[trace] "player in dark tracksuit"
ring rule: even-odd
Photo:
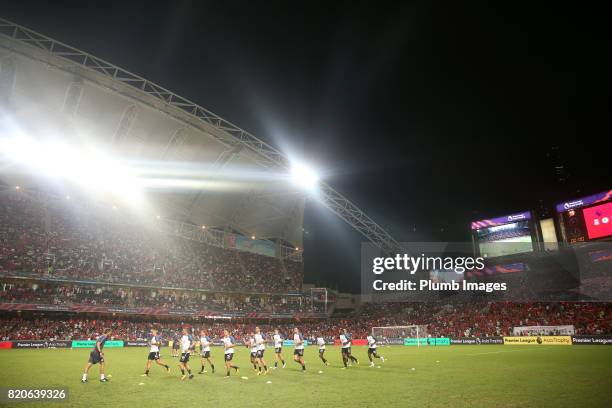
[[[175,333],[175,334],[173,338],[172,352],[171,356],[174,357],[179,357],[180,339],[180,337],[178,333]]]
[[[105,343],[112,333],[111,329],[105,329],[102,335],[97,338],[96,343],[93,349],[90,353],[90,356],[82,377],[82,383],[87,383],[88,379],[87,378],[89,369],[94,365],[100,363],[100,382],[107,382],[108,380],[105,376],[104,372],[105,364],[103,350]]]

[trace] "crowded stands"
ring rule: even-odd
[[[365,322],[376,322],[376,326],[415,325],[427,325],[428,333],[435,337],[482,337],[511,335],[513,326],[523,326],[574,325],[577,334],[605,334],[612,333],[612,305],[608,303],[564,302],[473,302],[466,303],[451,304],[437,303],[369,303],[361,310],[361,320]],[[362,328],[367,331],[367,324]]]
[[[204,293],[200,291],[112,286],[51,282],[35,282],[12,279],[0,280],[0,303],[14,303],[56,305],[86,305],[109,306],[121,308],[148,307],[171,310],[177,312],[182,310],[199,311],[242,312],[294,313],[299,312],[321,312],[323,307],[320,302],[313,302],[310,296],[265,295],[229,293]]]
[[[480,337],[509,335],[515,326],[554,325],[574,325],[577,334],[612,334],[611,304],[607,303],[555,302],[550,303],[477,301],[450,303],[367,303],[345,318],[328,318],[322,303],[300,293],[304,274],[300,263],[210,245],[182,238],[163,235],[155,229],[127,222],[112,210],[94,211],[72,201],[40,200],[25,194],[0,195],[0,304],[4,304],[0,333],[1,339],[93,339],[104,327],[114,326],[114,337],[133,340],[145,338],[150,328],[156,325],[165,336],[172,336],[184,325],[209,328],[216,339],[224,328],[231,328],[235,336],[241,338],[252,329],[255,322],[268,332],[278,327],[286,334],[297,324],[308,339],[320,334],[327,339],[334,339],[342,328],[347,328],[355,338],[364,338],[374,326],[427,325],[427,334],[436,337]],[[31,313],[32,309],[14,309],[17,304],[106,306],[117,308],[154,308],[174,311],[174,319],[152,313],[146,318],[123,310],[112,316],[100,310],[86,315],[65,309],[58,312]],[[240,317],[219,321],[194,313],[190,315],[180,311],[242,312]],[[298,322],[290,318],[275,320],[273,314],[284,314],[295,317],[298,313],[315,313]],[[266,321],[251,313],[268,312]]]
[[[511,335],[513,326],[553,325],[573,325],[577,335],[595,335],[612,333],[612,305],[608,303],[565,302],[551,303],[517,303],[509,302],[477,303],[455,304],[409,303],[368,303],[355,315],[345,318],[309,319],[300,321],[284,320],[249,321],[245,319],[223,320],[147,320],[135,318],[83,318],[76,315],[35,315],[25,318],[15,315],[1,320],[0,338],[5,340],[42,339],[72,340],[93,338],[105,327],[114,327],[114,337],[129,340],[145,339],[150,328],[156,327],[166,336],[172,337],[182,326],[203,327],[209,329],[216,340],[225,328],[229,328],[237,338],[243,338],[258,324],[265,332],[272,332],[274,328],[280,328],[282,333],[289,333],[296,324],[308,339],[320,334],[327,339],[335,339],[342,328],[347,328],[355,338],[365,338],[374,326],[417,325],[427,325],[427,333],[433,337],[483,337]]]
[[[287,293],[300,291],[304,273],[300,263],[235,250],[231,250],[181,238],[162,235],[155,230],[126,220],[118,212],[108,209],[108,213],[88,209],[86,205],[75,201],[47,200],[38,200],[25,194],[0,195],[0,273],[6,275],[17,275],[179,288],[202,289],[227,292]]]

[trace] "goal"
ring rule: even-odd
[[[373,327],[372,330],[372,336],[383,343],[386,341],[392,343],[396,340],[410,338],[418,339],[427,337],[427,325],[410,325],[408,326],[395,326]],[[420,341],[417,340],[417,345],[420,345]]]

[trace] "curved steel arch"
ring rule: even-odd
[[[154,83],[99,58],[4,19],[0,18],[0,39],[5,39],[37,49],[115,81],[154,98],[166,105],[178,109],[192,118],[204,123],[231,137],[222,139],[227,143],[244,146],[258,156],[257,164],[265,167],[290,169],[290,161],[283,153],[255,136],[204,108]],[[401,246],[391,235],[354,204],[327,184],[323,182],[319,184],[320,192],[319,201],[359,232],[370,241],[386,252],[401,251]]]

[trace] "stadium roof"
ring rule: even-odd
[[[21,124],[36,124],[60,133],[66,138],[92,140],[112,149],[116,154],[149,163],[204,165],[207,176],[221,181],[228,172],[255,175],[253,181],[243,181],[241,188],[197,189],[152,195],[156,204],[165,210],[164,216],[190,223],[226,229],[261,238],[280,239],[301,248],[303,216],[306,193],[296,187],[287,189],[287,183],[261,181],[278,179],[279,174],[287,174],[291,164],[285,155],[266,143],[209,111],[159,86],[96,57],[0,18],[0,59],[2,63],[0,82],[5,103]],[[399,245],[388,233],[348,200],[324,183],[320,183],[318,199],[370,240],[385,250],[398,249]],[[13,175],[7,182],[27,185],[27,180],[18,179],[24,175]]]

